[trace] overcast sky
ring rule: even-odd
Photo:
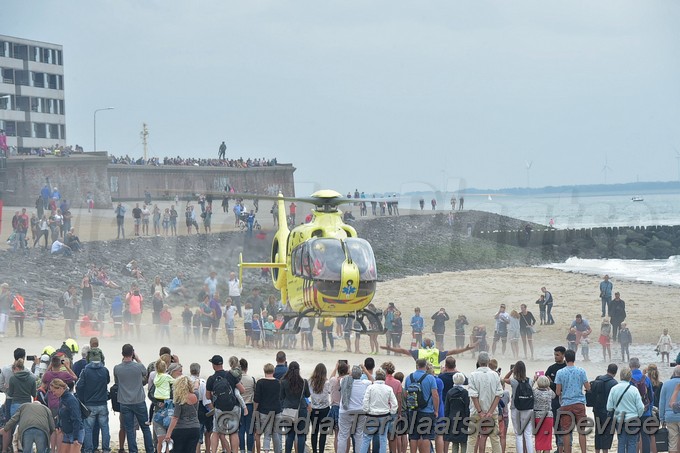
[[[324,186],[338,190],[405,191],[431,187],[455,190],[461,186],[493,188],[527,186],[527,162],[531,162],[530,186],[603,183],[607,159],[607,182],[676,180],[680,175],[680,70],[680,2],[675,0],[529,1],[255,1],[176,1],[172,0],[48,1],[3,0],[0,33],[64,45],[67,142],[93,149],[93,110],[111,105],[116,110],[98,113],[98,148],[119,155],[141,156],[143,151],[139,135],[144,121],[150,126],[150,156],[216,157],[222,139],[228,144],[227,156],[270,157],[295,164],[298,187]]]

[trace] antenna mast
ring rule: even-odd
[[[148,137],[149,133],[148,131],[147,124],[143,122],[143,129],[141,133],[140,134],[141,140],[142,138],[144,157],[144,161],[146,162],[148,158],[147,156],[148,144]]]

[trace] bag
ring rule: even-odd
[[[513,400],[514,408],[521,411],[528,410],[532,410],[534,407],[534,403],[533,390],[530,382],[528,378],[523,381],[518,381],[518,385],[514,392],[513,396]]]
[[[159,408],[154,412],[153,421],[161,425],[167,429],[169,426],[172,418],[174,414],[174,404],[172,400],[166,400],[161,408]]]
[[[667,428],[662,427],[657,430],[655,434],[656,450],[658,452],[669,452],[668,435],[669,434]]]
[[[147,396],[151,402],[155,402],[156,401],[155,394],[155,385],[152,380],[148,382]]]
[[[65,301],[62,292],[62,294],[59,298],[57,302],[59,308],[64,308],[65,306]]]
[[[222,411],[232,411],[237,403],[232,387],[226,377],[216,376],[216,379],[214,383],[212,392],[214,403],[214,407]]]
[[[91,410],[86,407],[82,402],[83,401],[77,400],[79,401],[81,417],[83,420],[88,418],[91,414]]]
[[[287,422],[294,423],[298,416],[300,408],[304,394],[305,387],[309,384],[305,381],[303,388],[301,392],[299,403],[297,408],[284,408],[281,413],[280,417]]]
[[[604,382],[598,379],[596,379],[590,382],[590,390],[586,392],[585,396],[586,398],[586,407],[596,407],[600,395],[603,391]]]
[[[643,403],[645,413],[649,409],[651,402],[650,395],[646,383],[646,379],[644,374],[642,378],[639,382],[633,379],[631,379],[635,386],[639,392]]]
[[[427,373],[423,373],[422,377],[416,381],[412,373],[409,377],[410,384],[406,388],[406,405],[408,410],[415,411],[426,408],[429,402],[429,398],[426,399],[422,390],[422,383],[427,376]]]
[[[108,396],[111,401],[111,406],[113,411],[116,412],[120,413],[120,404],[118,401],[118,385],[117,383],[113,385],[112,385],[110,389],[109,388]]]

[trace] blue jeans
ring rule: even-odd
[[[12,403],[10,407],[10,417],[14,415],[23,403]]]
[[[110,452],[110,440],[109,423],[108,419],[109,415],[107,405],[93,406],[86,406],[91,412],[90,416],[84,420],[85,435],[82,453],[91,453],[93,450],[93,427],[97,421],[102,433],[102,450],[106,453]]]
[[[388,434],[388,425],[389,417],[379,418],[372,418],[368,415],[366,418],[366,424],[364,428],[362,444],[360,448],[360,453],[369,453],[370,445],[373,440],[374,450],[377,443],[379,446],[379,453],[386,453],[386,449],[388,442],[387,436]],[[372,420],[377,420],[381,424],[376,427],[374,425],[376,422]]]
[[[621,428],[618,434],[618,453],[637,453],[637,442],[639,437],[639,433],[634,434],[630,434],[626,432],[625,428]],[[647,450],[642,451],[649,451],[649,447]]]
[[[126,432],[128,447],[128,451],[131,453],[138,453],[138,452],[134,422],[136,418],[139,426],[142,431],[144,440],[145,451],[149,452],[153,452],[155,447],[152,438],[150,428],[146,423],[148,420],[148,414],[146,404],[142,402],[135,404],[121,404],[121,414],[123,415],[124,425]]]
[[[37,428],[29,428],[24,430],[22,438],[22,444],[23,450],[28,452],[32,451],[33,445],[35,445],[37,453],[45,453],[49,452],[49,444],[48,439],[46,433],[41,430]]]
[[[239,426],[239,445],[242,451],[253,452],[254,442],[253,432],[251,428],[253,408],[253,403],[247,403],[246,406],[248,410],[248,415],[241,415],[241,418]],[[246,440],[246,433],[247,435],[247,443]]]
[[[293,449],[293,443],[297,441],[297,447],[298,445],[297,453],[305,453],[306,430],[301,430],[302,434],[296,434],[295,426],[293,426],[286,435],[285,449],[285,453],[291,453]],[[307,413],[306,406],[298,411],[298,416],[301,420],[307,418],[308,414]]]

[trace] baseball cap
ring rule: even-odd
[[[224,363],[223,360],[222,356],[219,355],[215,355],[208,361],[215,365],[221,365]]]
[[[102,352],[100,348],[92,348],[89,352],[87,357],[87,361],[90,362],[101,362],[103,358],[103,356]]]

